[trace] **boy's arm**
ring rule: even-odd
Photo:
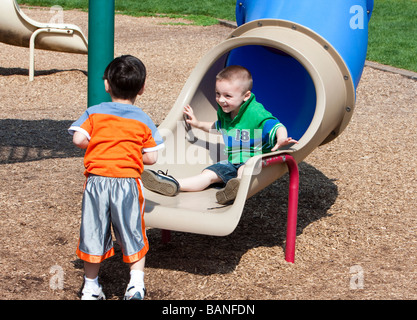
[[[158,158],[158,151],[153,151],[149,152],[144,152],[142,155],[143,159],[143,163],[146,165],[150,165],[155,164]]]
[[[88,147],[89,141],[87,137],[82,133],[78,131],[75,131],[73,135],[73,143],[78,147],[82,149],[86,149]]]
[[[203,122],[198,120],[194,114],[192,109],[191,106],[187,105],[184,109],[184,114],[186,114],[188,118],[186,120],[187,123],[191,125],[191,126],[202,130],[208,132],[212,129],[215,129],[215,122]]]
[[[277,143],[275,145],[271,150],[272,152],[277,150],[281,147],[294,143],[298,143],[298,141],[293,139],[290,137],[288,137],[288,134],[286,128],[283,126],[282,126],[277,129],[276,134]]]

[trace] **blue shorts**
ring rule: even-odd
[[[206,170],[210,170],[214,172],[221,178],[224,183],[227,183],[230,179],[235,178],[237,177],[238,169],[245,163],[233,164],[226,160],[223,160],[206,168]]]

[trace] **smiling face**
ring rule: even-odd
[[[220,106],[225,113],[229,113],[232,119],[238,114],[241,105],[251,97],[251,91],[247,90],[245,92],[245,87],[240,80],[229,80],[223,79],[216,81],[216,101]]]

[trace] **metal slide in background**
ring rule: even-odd
[[[16,46],[27,47],[30,49],[29,56],[29,79],[31,82],[34,78],[34,49],[40,49],[71,53],[87,54],[88,50],[88,41],[79,27],[73,24],[41,23],[33,20],[26,15],[20,8],[15,0],[0,0],[0,42]]]

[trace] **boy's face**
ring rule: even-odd
[[[216,83],[216,101],[220,106],[225,113],[230,113],[230,115],[233,119],[238,113],[241,105],[250,98],[251,92],[249,91],[243,92],[243,88],[240,81],[218,80]]]

